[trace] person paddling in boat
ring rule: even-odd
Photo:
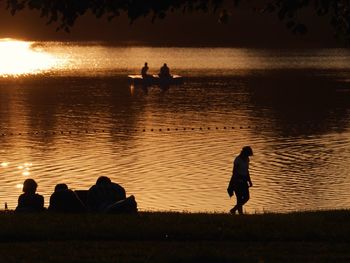
[[[162,67],[161,66],[160,70],[159,74],[158,74],[160,78],[169,78],[171,77],[170,70],[166,63],[164,63]]]
[[[149,77],[148,73],[147,73],[149,68],[148,65],[148,64],[146,61],[142,69],[141,70],[141,74],[143,78],[145,78]]]

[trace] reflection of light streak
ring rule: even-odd
[[[133,96],[135,92],[135,87],[132,83],[130,86],[130,90],[131,96]]]
[[[29,176],[30,174],[30,170],[29,172],[31,165],[32,167],[32,163],[27,162],[25,163],[24,164],[17,167],[19,170],[23,170],[21,171],[23,176]]]
[[[23,188],[23,184],[18,184],[17,183],[16,188],[19,189]]]
[[[30,174],[30,172],[29,171],[25,171],[21,174],[24,176],[29,176]]]
[[[6,77],[7,76],[14,76],[30,74],[35,74],[51,68],[55,65],[55,61],[54,57],[49,54],[42,51],[36,50],[31,47],[32,43],[30,42],[7,39],[0,39],[0,76]]]
[[[2,162],[1,165],[3,167],[8,167],[9,163],[7,162]]]

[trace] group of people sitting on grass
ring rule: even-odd
[[[68,213],[90,212],[103,213],[133,213],[137,212],[137,205],[134,196],[126,197],[125,189],[117,183],[113,183],[107,176],[102,176],[97,179],[96,184],[92,186],[89,190],[72,191],[66,184],[57,184],[52,195],[51,194],[49,206],[46,210],[44,206],[44,197],[41,195],[36,193],[37,183],[32,179],[25,179],[23,186],[23,194],[21,194],[18,200],[18,205],[15,211],[18,212],[39,212],[48,210],[53,212]]]

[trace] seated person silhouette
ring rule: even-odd
[[[149,63],[145,62],[144,66],[141,70],[141,74],[143,78],[148,78],[149,77],[148,72],[147,74],[149,67],[148,69],[148,64]]]
[[[44,205],[44,198],[42,195],[36,194],[37,184],[34,179],[26,179],[24,182],[23,187],[23,191],[24,193],[20,195],[18,200],[18,204],[15,210],[17,212],[40,212],[45,210]]]
[[[65,213],[72,213],[85,212],[86,208],[82,202],[74,191],[67,188],[69,187],[65,184],[57,184],[53,193],[50,198],[50,203],[48,209],[49,211]]]
[[[130,196],[129,198],[126,198],[126,193],[124,188],[118,184],[111,182],[110,177],[102,176],[97,179],[96,184],[89,189],[87,197],[87,204],[90,211],[95,212],[115,213],[130,212],[137,212],[137,205],[134,196]]]
[[[164,63],[164,64],[160,69],[160,70],[159,74],[158,74],[160,78],[170,78],[171,76],[170,74],[170,70],[166,63]]]

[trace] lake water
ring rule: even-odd
[[[251,145],[254,151],[251,161],[251,175],[254,185],[251,191],[251,199],[245,207],[247,213],[280,212],[350,207],[350,49],[275,50],[229,48],[195,48],[120,46],[103,43],[16,43],[4,40],[0,45],[0,146],[0,206],[6,202],[11,209],[15,208],[23,181],[29,177],[39,182],[38,192],[44,195],[46,206],[56,183],[66,183],[73,189],[88,189],[100,175],[108,176],[125,187],[128,195],[135,194],[140,210],[154,211],[227,212],[235,202],[227,196],[226,189],[231,175],[233,159],[244,145]],[[165,61],[173,73],[185,76],[185,84],[164,90],[157,87],[144,88],[129,86],[127,74],[138,74],[145,61],[149,63],[150,71],[156,73]]]

